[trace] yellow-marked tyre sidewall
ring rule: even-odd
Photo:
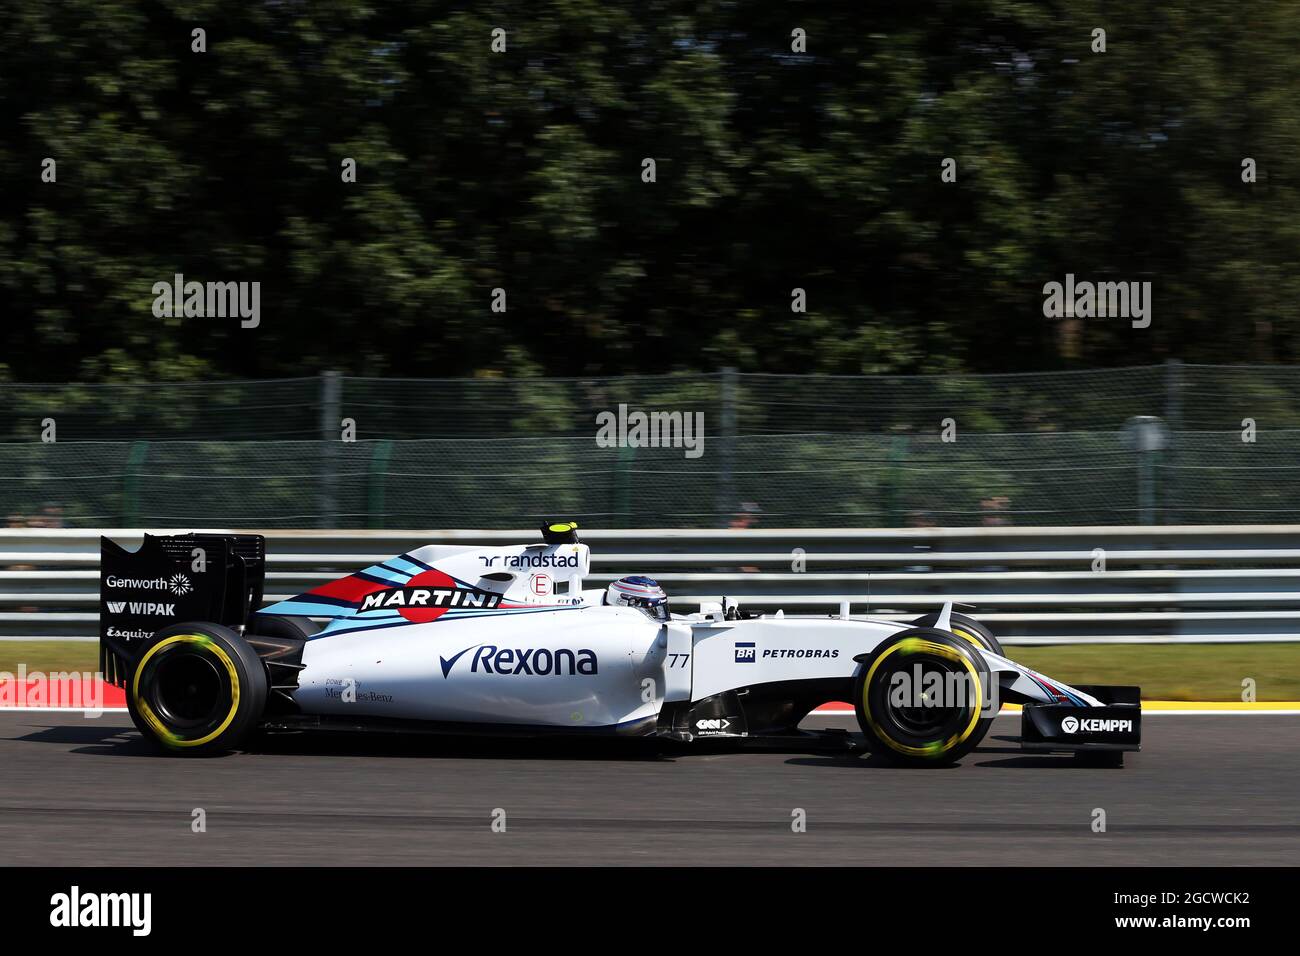
[[[949,631],[974,646],[994,653],[1000,656],[1005,656],[1004,650],[990,629],[981,622],[966,615],[954,613],[950,616]],[[941,612],[931,612],[911,622],[914,627],[933,628],[939,617]]]
[[[257,656],[236,632],[222,626],[204,623],[174,626],[161,631],[152,638],[133,671],[127,687],[127,702],[132,721],[143,734],[174,753],[201,754],[220,752],[235,746],[260,718],[265,704],[266,684],[264,668]],[[180,727],[169,722],[164,708],[156,706],[156,681],[160,664],[176,653],[197,654],[206,658],[222,680],[212,718],[197,728]]]
[[[913,765],[935,765],[951,763],[972,750],[985,736],[994,716],[983,707],[991,676],[982,659],[968,647],[964,639],[932,628],[912,628],[885,641],[865,663],[854,683],[854,701],[860,726],[871,750],[894,763]],[[952,721],[937,730],[933,740],[903,739],[885,711],[889,706],[888,679],[898,665],[927,659],[944,661],[966,676],[969,696],[966,704]]]
[[[143,722],[159,740],[169,746],[180,747],[200,747],[218,738],[230,725],[238,713],[240,698],[240,675],[229,653],[207,635],[194,633],[171,635],[152,645],[138,664],[131,683],[131,696]],[[141,682],[148,677],[150,665],[159,663],[155,659],[173,649],[182,647],[191,651],[199,650],[215,659],[229,681],[229,693],[226,700],[219,702],[226,712],[215,728],[196,737],[190,737],[174,732],[154,710],[145,694],[141,694]]]

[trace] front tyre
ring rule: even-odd
[[[854,683],[854,701],[860,727],[873,754],[897,765],[931,766],[954,763],[977,746],[986,734],[996,712],[989,704],[991,676],[981,654],[962,639],[936,628],[916,627],[898,633],[857,659],[862,665]]]
[[[144,735],[175,754],[196,755],[224,752],[238,745],[260,720],[266,703],[267,681],[264,665],[245,641],[232,629],[211,623],[187,623],[170,626],[153,635],[127,685],[127,705],[133,722]]]
[[[981,622],[972,617],[954,612],[950,614],[949,630],[975,646],[1004,657],[1005,653],[1000,643],[990,629]],[[913,626],[933,628],[941,617],[942,611],[933,611],[910,622]]]

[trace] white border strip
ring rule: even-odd
[[[1300,716],[1300,709],[1263,709],[1241,710],[1215,710],[1199,709],[1181,710],[1153,709],[1149,710],[1144,708],[1142,712],[1143,719],[1154,716]],[[855,710],[819,710],[811,712],[808,716],[856,716]],[[1005,711],[998,716],[1017,716],[1020,711]]]
[[[87,708],[65,707],[36,707],[2,706],[0,710],[0,715],[7,713],[88,713],[103,714],[128,713],[128,708],[122,707]]]
[[[1142,714],[1143,718],[1157,716],[1300,716],[1300,709],[1209,710],[1198,709],[1192,710],[1143,709]],[[0,715],[8,713],[85,713],[89,710],[101,714],[129,713],[127,707],[105,707],[98,710],[72,707],[29,707],[5,706],[0,708]],[[856,716],[855,711],[850,709],[843,710],[817,710],[809,713],[808,717],[829,716]],[[1020,711],[1006,711],[998,716],[1016,716]]]

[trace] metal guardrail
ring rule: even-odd
[[[664,585],[679,609],[728,596],[747,608],[808,614],[835,613],[847,597],[853,614],[905,621],[950,600],[971,605],[1007,644],[1094,643],[1183,643],[1300,641],[1300,525],[1232,525],[1159,527],[665,530],[584,531],[593,553],[592,587],[629,573],[651,573]],[[93,640],[97,627],[99,533],[128,546],[139,544],[141,529],[0,529],[0,639]],[[501,544],[537,539],[536,531],[269,531],[267,599],[285,598],[363,566],[427,543]],[[202,529],[150,529],[158,534]]]

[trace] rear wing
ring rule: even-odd
[[[202,621],[240,628],[262,601],[265,570],[265,539],[260,535],[187,534],[170,536],[145,535],[139,550],[132,552],[101,536],[100,595],[100,669],[106,681],[123,688],[150,638],[159,630],[181,621]]]

